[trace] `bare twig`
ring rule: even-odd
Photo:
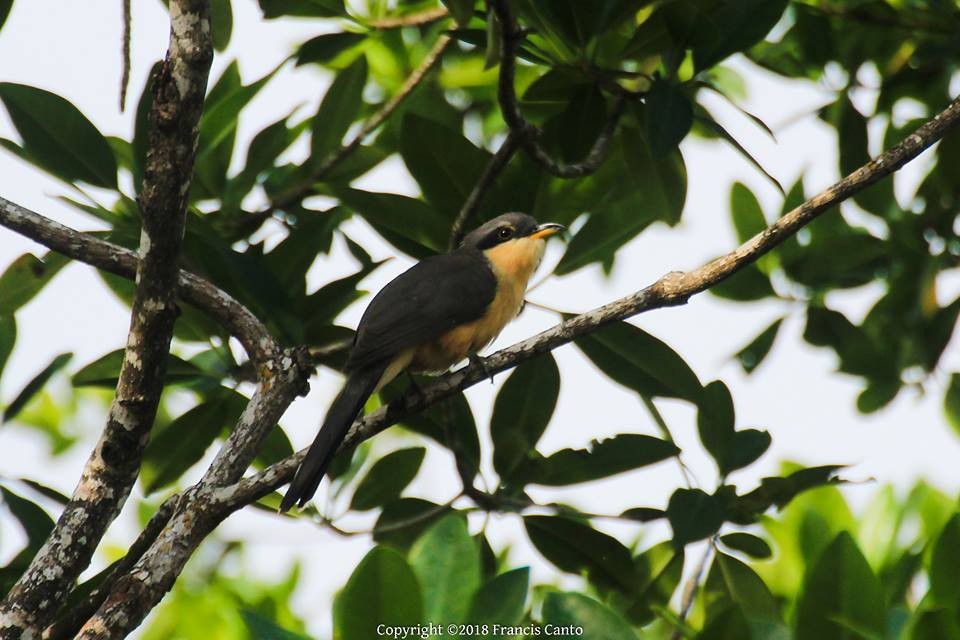
[[[689,578],[684,588],[681,600],[680,610],[678,615],[681,622],[685,622],[688,616],[713,550],[713,542],[709,541],[700,560],[695,571]],[[681,629],[677,626],[671,635],[671,640],[680,640],[683,636]]]
[[[401,16],[381,18],[368,23],[369,26],[375,29],[386,30],[414,26],[422,26],[440,20],[449,16],[449,12],[446,8],[441,6],[410,14]]]
[[[506,167],[519,146],[519,136],[511,130],[495,154],[490,160],[467,199],[462,206],[452,227],[449,245],[451,250],[459,245],[463,238],[467,224],[479,208],[482,200],[500,174]]]
[[[120,85],[119,107],[122,113],[125,109],[125,105],[129,81],[131,62],[131,4],[130,0],[122,0],[122,69]]]
[[[823,213],[895,171],[940,139],[960,122],[960,97],[898,144],[786,214],[770,226],[729,253],[689,272],[670,272],[648,287],[613,302],[565,321],[535,336],[486,357],[482,366],[469,365],[439,378],[416,393],[408,393],[355,422],[342,445],[343,450],[351,448],[400,420],[485,379],[491,374],[499,373],[541,353],[552,350],[613,322],[655,309],[683,304],[692,296],[715,285],[756,261]],[[259,498],[289,481],[306,451],[305,449],[255,475],[243,479],[232,489],[236,503],[246,503]]]
[[[187,200],[206,85],[213,54],[209,25],[209,7],[206,0],[171,0],[170,41],[167,57],[156,78],[150,118],[149,146],[140,201],[142,225],[136,288],[124,360],[104,431],[85,466],[79,482],[48,539],[0,605],[0,638],[34,637],[41,632],[91,558],[106,529],[119,512],[137,476],[161,394],[177,308],[174,297],[179,274],[177,263],[184,232]]]
[[[528,154],[551,174],[563,178],[577,178],[592,174],[599,168],[606,156],[612,138],[624,110],[627,96],[620,94],[615,99],[614,106],[602,130],[584,159],[576,163],[566,164],[554,160],[537,142],[541,131],[525,119],[520,110],[515,87],[516,63],[518,49],[524,33],[518,29],[510,4],[507,0],[489,0],[488,4],[495,14],[501,28],[501,55],[498,82],[498,98],[503,118],[510,130],[518,136]]]

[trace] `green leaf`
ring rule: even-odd
[[[210,17],[212,37],[214,46],[217,51],[221,52],[226,49],[230,41],[233,25],[233,16],[231,0],[212,0],[210,6]]]
[[[616,539],[593,528],[582,522],[561,516],[525,516],[523,520],[530,541],[545,558],[563,571],[577,575],[585,572],[592,583],[602,588],[630,592],[634,587],[633,566],[629,551]]]
[[[588,154],[604,127],[607,116],[606,103],[603,94],[595,85],[578,85],[565,102],[566,108],[559,114],[544,125],[544,138],[556,140],[561,160],[571,163],[583,160]]]
[[[719,4],[717,9],[709,14],[702,27],[702,40],[694,45],[693,51],[695,66],[698,71],[708,68],[721,61],[733,53],[746,50],[764,38],[779,20],[787,6],[789,0],[738,0],[734,2],[724,2]]]
[[[191,467],[200,460],[214,440],[239,417],[247,400],[240,394],[224,388],[218,390],[204,401],[181,415],[160,431],[154,433],[145,451],[140,477],[144,492],[148,495],[175,482]]]
[[[704,598],[708,618],[732,604],[740,607],[749,618],[765,619],[778,622],[782,620],[776,600],[762,580],[750,567],[739,560],[721,552],[717,552],[704,585]]]
[[[112,388],[116,386],[125,353],[125,349],[117,349],[84,366],[72,376],[71,382],[74,387],[91,386],[98,386]],[[172,354],[168,354],[165,384],[196,380],[197,378],[210,377],[210,375],[195,365]]]
[[[414,113],[407,113],[402,121],[400,151],[405,164],[420,187],[426,199],[439,212],[450,212],[451,219],[448,225],[452,223],[452,217],[462,207],[492,155],[478,148],[465,138],[460,131],[453,130],[434,120],[422,117]]]
[[[562,486],[596,480],[649,465],[677,455],[680,450],[672,443],[649,436],[637,434],[620,434],[611,438],[592,442],[588,449],[563,449],[547,457],[533,458],[522,465],[516,475],[525,484],[535,484],[551,486]]]
[[[930,589],[929,598],[935,603],[943,606],[956,608],[960,598],[960,514],[954,514],[946,524],[934,543],[929,567]]]
[[[32,556],[38,551],[54,528],[54,521],[42,508],[5,487],[0,486],[0,495],[3,499],[3,503],[10,513],[19,523],[27,537],[27,548]]]
[[[937,608],[917,612],[916,616],[911,625],[909,635],[902,636],[914,640],[960,640],[960,624],[957,620],[956,611],[952,608]]]
[[[779,318],[763,331],[747,345],[737,352],[735,356],[739,362],[745,373],[750,374],[759,366],[768,354],[772,347],[778,334],[783,318]]]
[[[379,544],[386,544],[403,551],[408,550],[426,529],[450,511],[450,507],[445,507],[429,501],[418,498],[400,498],[385,505],[377,519],[373,529],[373,540]]]
[[[720,537],[720,541],[726,546],[730,548],[741,552],[751,557],[758,559],[766,559],[772,557],[772,551],[768,543],[760,537],[744,532],[734,532]]]
[[[491,436],[494,446],[493,465],[501,479],[507,479],[523,460],[530,455],[546,428],[553,414],[559,393],[560,383],[560,374],[552,354],[547,353],[522,363],[516,367],[504,383],[495,401],[490,426]]]
[[[462,27],[466,27],[474,13],[474,8],[475,0],[442,0],[442,1],[456,21],[456,23]]]
[[[346,206],[360,215],[381,235],[396,248],[417,259],[421,259],[446,250],[449,233],[449,224],[446,218],[426,203],[400,194],[368,192],[344,187],[332,187],[331,192]]]
[[[737,235],[738,241],[742,243],[748,240],[765,229],[767,225],[762,209],[755,195],[747,186],[739,182],[735,182],[731,188],[730,199],[731,216]]]
[[[338,148],[349,127],[361,112],[363,91],[367,78],[367,64],[365,56],[359,56],[356,61],[338,74],[324,96],[312,123],[311,154],[312,162],[321,163],[328,154]]]
[[[329,62],[345,51],[361,43],[367,38],[366,34],[347,32],[337,32],[319,35],[303,43],[298,50],[296,56],[296,65],[300,66],[312,63],[324,64]]]
[[[727,386],[721,381],[715,380],[705,386],[698,406],[697,425],[700,439],[703,445],[719,465],[725,457],[735,431],[735,413],[733,399]]]
[[[841,532],[808,570],[804,580],[803,593],[797,606],[795,636],[797,640],[819,640],[826,638],[841,640],[862,640],[865,636],[878,639],[883,637],[885,620],[885,610],[882,586],[848,532]]]
[[[411,567],[397,551],[383,546],[375,546],[360,562],[344,588],[335,599],[333,610],[334,637],[346,640],[376,638],[378,625],[399,626],[411,626],[422,622],[424,611],[420,585]]]
[[[954,372],[950,377],[950,381],[944,399],[944,411],[948,422],[955,432],[960,434],[960,374]]]
[[[37,165],[68,182],[83,181],[95,186],[117,189],[117,163],[108,142],[92,123],[70,102],[56,94],[29,86],[11,83],[0,83],[0,96],[17,131],[22,139],[25,151]]]
[[[584,637],[608,640],[637,640],[638,637],[629,624],[614,611],[603,604],[582,594],[573,592],[552,592],[547,594],[543,606],[543,620],[545,624],[552,624],[556,628],[566,628],[575,627],[584,629]]]
[[[395,451],[378,460],[360,482],[351,500],[350,509],[362,511],[373,509],[397,498],[418,473],[426,451],[424,447],[414,447]]]
[[[30,253],[23,254],[11,263],[0,277],[0,315],[12,315],[36,296],[42,289],[70,260],[58,253],[49,252],[39,259]]]
[[[346,11],[343,0],[258,0],[265,19],[271,19],[286,16],[316,18],[325,18],[346,16]]]
[[[837,130],[839,145],[839,167],[842,176],[851,173],[869,161],[867,120],[854,106],[844,92],[843,96],[828,110],[827,114]],[[893,181],[885,178],[854,195],[854,199],[859,206],[876,215],[883,217],[890,211],[898,207],[894,198]]]
[[[744,146],[703,107],[699,104],[695,106],[695,113],[694,118],[699,122],[703,124],[715,134],[726,141],[730,145],[746,160],[752,165],[782,194],[786,194],[780,182],[770,173],[763,166]]]
[[[666,607],[680,583],[683,574],[684,554],[682,548],[677,550],[669,540],[652,546],[636,557],[634,561],[635,568],[636,584],[634,592],[629,594],[617,607],[623,610],[632,623],[639,625],[646,625],[656,617],[655,609]],[[615,603],[620,598],[613,598]]]
[[[508,626],[518,624],[523,617],[529,582],[530,568],[524,567],[506,572],[495,577],[480,588],[474,598],[467,618],[471,624]],[[491,640],[499,635],[491,634],[485,637]]]
[[[700,395],[702,387],[696,375],[681,357],[665,343],[642,330],[626,322],[616,322],[596,331],[577,338],[574,343],[598,368],[615,381],[647,397],[674,397],[696,402]]]
[[[475,542],[468,532],[465,518],[460,514],[448,514],[430,527],[414,545],[409,554],[411,564],[421,586],[424,600],[424,617],[428,620],[444,621],[446,623],[475,622],[467,619],[470,604],[480,585],[480,556]]]
[[[40,391],[53,375],[67,364],[72,357],[72,353],[67,352],[58,355],[39,373],[27,383],[14,399],[6,408],[3,414],[1,423],[7,422],[13,419],[27,404],[34,395]]]
[[[1,30],[5,22],[8,17],[13,5],[13,0],[0,0],[0,28]]]
[[[287,630],[280,626],[276,623],[253,611],[243,609],[240,613],[246,626],[252,637],[258,640],[311,640],[307,637]]]
[[[681,489],[674,490],[668,503],[667,516],[673,531],[673,543],[678,547],[709,537],[718,531],[725,519],[725,497],[720,490],[712,496],[699,489]]]
[[[0,378],[2,378],[3,371],[16,343],[17,331],[15,317],[11,315],[0,314]]]
[[[777,295],[772,287],[769,277],[762,272],[755,263],[751,263],[709,289],[710,293],[718,297],[741,302],[756,301]]]
[[[646,96],[647,112],[646,116],[647,132],[652,158],[661,158],[674,149],[684,138],[690,130],[693,122],[693,108],[689,97],[681,91],[679,87],[665,80],[657,80],[652,85]]]

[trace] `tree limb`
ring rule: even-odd
[[[650,286],[598,308],[571,318],[537,335],[499,351],[484,359],[482,367],[472,364],[440,377],[417,392],[410,392],[354,422],[340,449],[347,450],[403,419],[496,374],[544,352],[550,351],[604,326],[651,310],[683,304],[692,296],[713,286],[751,264],[783,242],[821,214],[894,172],[943,137],[946,132],[960,123],[960,97],[901,142],[834,184],[814,196],[729,253],[689,272],[672,272],[663,276]],[[220,498],[235,509],[262,497],[289,481],[306,452],[306,448],[223,491]]]
[[[414,26],[423,26],[450,16],[446,7],[441,6],[410,14],[393,17],[387,17],[374,20],[368,23],[369,26],[376,29],[386,30]]]
[[[208,2],[204,0],[171,0],[170,42],[167,57],[154,83],[155,93],[151,110],[149,144],[140,203],[143,222],[136,279],[137,283],[124,361],[105,428],[71,498],[46,542],[0,605],[0,638],[34,637],[41,632],[91,558],[106,529],[119,512],[137,476],[162,391],[168,351],[178,310],[173,298],[180,270],[176,266],[184,231],[187,200],[212,51]]]

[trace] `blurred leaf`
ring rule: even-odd
[[[67,364],[72,357],[72,353],[67,352],[58,355],[39,373],[28,382],[6,408],[3,414],[1,424],[10,421],[23,409],[36,393],[40,391],[53,375]]]
[[[667,606],[680,583],[683,574],[684,560],[684,550],[677,548],[668,540],[651,546],[634,559],[636,582],[635,591],[627,595],[620,607],[633,624],[645,625],[652,621],[656,615],[655,609]],[[615,596],[613,601],[620,600]]]
[[[18,480],[29,487],[34,491],[53,501],[62,506],[66,506],[70,502],[71,498],[57,490],[28,478],[19,478]]]
[[[342,203],[359,214],[394,247],[415,258],[420,259],[445,251],[449,234],[449,223],[445,216],[423,202],[406,196],[392,193],[376,193],[335,186],[332,190],[334,196],[340,199]]]
[[[614,611],[599,602],[580,593],[568,592],[564,593],[554,592],[547,594],[543,606],[543,619],[545,623],[554,625],[557,629],[582,628],[589,637],[606,640],[637,640],[638,637],[629,624]]]
[[[808,570],[804,583],[803,594],[797,606],[795,636],[797,640],[829,638],[839,640],[861,640],[864,636],[878,638],[883,636],[885,620],[885,610],[881,585],[848,532],[841,532]]]
[[[528,566],[509,571],[494,577],[479,589],[474,598],[467,619],[472,624],[510,626],[518,624],[522,619],[525,608],[530,572]],[[484,637],[491,640],[500,634],[492,634]]]
[[[758,200],[751,190],[745,185],[736,181],[731,188],[730,203],[731,215],[739,243],[745,242],[766,228],[767,223]]]
[[[244,610],[241,614],[251,636],[257,640],[309,640],[308,637],[287,630],[281,627],[274,622],[252,611]]]
[[[84,366],[72,376],[71,382],[74,387],[91,386],[98,386],[112,388],[116,385],[125,354],[125,349],[117,349]],[[169,353],[167,359],[165,384],[170,384],[198,379],[211,376],[195,365]]]
[[[706,126],[710,130],[731,145],[739,154],[759,171],[781,194],[785,194],[783,187],[777,179],[763,167],[757,159],[724,127],[702,106],[697,105],[695,109],[695,119]]]
[[[787,6],[789,0],[739,0],[735,2],[724,2],[719,4],[717,9],[711,12],[704,22],[701,41],[695,44],[693,51],[696,70],[703,70],[721,61],[733,53],[747,49],[764,38],[779,20]]]
[[[413,431],[431,438],[456,454],[459,465],[476,473],[480,463],[480,447],[476,424],[471,408],[464,395],[461,393],[429,406],[427,410],[404,419],[403,425]]]
[[[3,370],[16,343],[17,333],[16,321],[14,316],[0,313],[0,378],[2,378]]]
[[[652,85],[646,96],[647,112],[647,137],[649,141],[652,158],[661,158],[671,151],[682,141],[689,131],[693,122],[693,108],[688,96],[681,92],[679,87],[665,80],[657,80]]]
[[[260,7],[265,19],[271,19],[283,16],[325,18],[345,16],[346,12],[343,0],[258,0]]]
[[[333,609],[334,637],[346,640],[377,637],[376,632],[378,625],[400,626],[417,624],[423,619],[424,609],[420,586],[412,569],[402,555],[388,547],[375,546],[363,559],[356,568],[345,586],[335,599]]]
[[[360,113],[363,102],[362,95],[367,78],[367,64],[365,56],[361,56],[347,68],[338,73],[323,98],[312,123],[311,154],[312,162],[321,163],[329,153],[339,147],[343,138],[350,126]]]
[[[212,0],[210,6],[210,18],[213,43],[216,51],[221,52],[226,49],[230,41],[233,24],[233,14],[231,4],[231,0]]]
[[[735,558],[721,552],[717,552],[704,585],[704,599],[707,609],[707,617],[731,604],[739,606],[749,618],[759,618],[778,622],[782,620],[777,603],[762,579],[747,565]]]
[[[648,397],[674,397],[696,402],[702,388],[696,375],[681,357],[665,343],[642,330],[626,322],[615,322],[597,331],[576,338],[575,344],[597,367],[616,382]]]
[[[762,477],[760,486],[747,494],[738,497],[735,506],[737,519],[732,521],[744,524],[752,523],[756,517],[772,506],[782,508],[801,493],[810,489],[826,485],[838,484],[844,482],[835,475],[844,466],[838,465],[824,465],[824,466],[805,468],[796,471],[785,477]]]
[[[577,575],[585,572],[593,584],[605,589],[614,589],[629,592],[633,587],[633,566],[629,551],[616,539],[593,528],[587,524],[569,518],[557,516],[525,516],[523,520],[530,541],[545,558],[563,571]]]
[[[30,253],[25,253],[12,262],[0,277],[0,315],[12,315],[36,296],[49,281],[69,262],[69,258],[53,252],[48,252],[40,259]]]
[[[422,117],[414,113],[407,113],[402,121],[400,151],[405,164],[417,182],[428,202],[439,212],[449,212],[450,220],[447,225],[452,224],[453,216],[462,206],[473,189],[479,175],[483,172],[491,154],[475,146],[458,131],[453,130],[434,120]]]
[[[867,120],[854,106],[846,95],[836,102],[829,111],[829,117],[837,130],[839,147],[840,172],[842,176],[851,173],[869,161]],[[887,179],[878,182],[854,195],[854,199],[859,206],[872,213],[882,217],[897,206],[894,196],[892,180]]]
[[[359,511],[371,510],[397,498],[418,473],[426,451],[424,447],[413,447],[392,452],[377,461],[360,482],[351,500],[350,508]]]
[[[222,388],[209,396],[201,403],[182,414],[161,430],[154,432],[144,454],[140,477],[144,493],[148,495],[177,481],[182,475],[202,458],[208,448],[223,431],[234,423],[244,408],[247,400],[237,392]]]
[[[752,534],[744,532],[736,532],[720,536],[720,542],[730,548],[743,553],[753,558],[760,559],[766,559],[772,556],[772,551],[768,543],[761,538]]]
[[[673,543],[679,548],[689,543],[709,537],[718,531],[726,516],[725,507],[726,497],[722,492],[722,487],[715,495],[708,494],[699,489],[681,489],[674,490],[668,503],[667,516],[673,531]]]
[[[425,530],[451,510],[449,507],[443,507],[432,502],[418,498],[400,498],[386,504],[378,517],[373,529],[373,540],[379,544],[386,544],[404,551],[410,548]]]
[[[955,610],[951,608],[937,608],[918,611],[910,630],[909,639],[914,640],[960,640],[960,624],[957,620]]]
[[[560,387],[560,374],[552,354],[547,353],[524,362],[514,369],[501,387],[494,404],[490,425],[491,436],[494,446],[493,465],[501,479],[508,478],[523,460],[528,458],[545,430],[555,409]]]
[[[544,137],[556,139],[562,161],[570,163],[583,160],[588,154],[604,127],[607,119],[606,102],[602,93],[595,85],[579,85],[565,101],[566,108],[559,114],[544,125]]]
[[[4,505],[21,526],[27,538],[27,549],[31,556],[38,551],[54,528],[54,521],[42,508],[5,487],[0,486],[0,496],[2,496]]]
[[[448,514],[429,528],[414,545],[409,554],[411,565],[420,582],[423,594],[425,619],[441,621],[445,623],[475,622],[467,619],[470,604],[480,585],[480,558],[476,544],[469,534],[465,518],[459,514]]]
[[[474,12],[474,8],[475,0],[442,0],[442,1],[456,21],[458,25],[465,27],[469,22]]]
[[[620,434],[608,439],[592,441],[588,449],[563,449],[545,457],[535,457],[521,465],[516,475],[524,483],[552,486],[562,486],[590,481],[607,477],[659,462],[678,454],[680,450],[672,443],[649,436],[638,434]]]
[[[710,293],[719,297],[740,302],[756,301],[775,296],[775,292],[771,285],[769,277],[762,272],[755,263],[751,263],[741,269],[709,289]]]
[[[950,377],[950,381],[944,399],[944,411],[948,422],[957,434],[960,434],[960,374],[954,372]]]
[[[320,35],[306,41],[299,47],[296,57],[296,65],[299,66],[312,63],[326,64],[345,51],[359,44],[367,38],[366,34],[347,32],[335,32]]]
[[[24,149],[32,161],[44,169],[68,182],[83,181],[95,186],[111,189],[117,189],[117,163],[109,144],[101,133],[72,103],[53,93],[29,86],[11,83],[0,83],[0,95],[12,122],[23,141]]]
[[[954,514],[944,527],[934,542],[929,567],[930,591],[928,598],[934,603],[955,609],[960,601],[960,515]]]
[[[0,28],[1,30],[12,8],[13,0],[0,0]]]
[[[778,334],[783,318],[779,318],[764,330],[753,340],[734,355],[739,362],[745,373],[750,374],[761,364],[770,351]]]

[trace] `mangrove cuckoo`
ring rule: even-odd
[[[370,395],[378,391],[402,372],[440,372],[475,354],[492,341],[521,308],[529,279],[543,257],[547,237],[564,229],[561,224],[539,224],[531,216],[519,213],[507,213],[489,221],[467,235],[458,248],[448,253],[424,259],[388,283],[372,300],[361,318],[345,369],[348,376],[342,389],[328,410],[323,424],[294,478],[281,504],[280,511],[286,511],[296,503],[301,507],[313,496],[339,446]]]

